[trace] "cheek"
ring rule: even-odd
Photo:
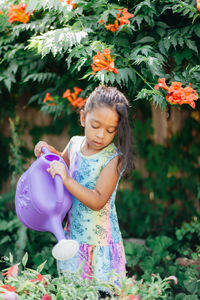
[[[112,141],[114,139],[115,135],[116,134],[108,134],[107,137],[108,140]]]
[[[85,128],[85,135],[86,133],[89,137],[89,135],[94,135],[95,133],[93,128],[91,128],[91,126],[86,125]]]

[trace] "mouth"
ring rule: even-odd
[[[94,141],[94,144],[98,146],[101,146],[103,144],[100,142]]]

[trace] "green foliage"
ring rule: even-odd
[[[141,245],[132,243],[125,244],[125,249],[127,260],[127,265],[129,270],[129,274],[133,274],[143,278],[143,279],[148,281],[155,273],[159,273],[161,277],[164,276],[176,280],[175,277],[178,279],[176,284],[172,286],[174,292],[170,291],[167,295],[167,299],[199,299],[200,293],[199,273],[197,267],[195,264],[195,253],[187,252],[186,254],[186,249],[189,244],[185,245],[184,240],[180,242],[166,236],[161,236],[154,238],[147,238],[145,245]],[[177,258],[182,257],[186,259],[194,260],[192,265],[188,266],[181,266],[178,262]],[[197,230],[194,235],[199,231]]]
[[[198,161],[199,149],[200,146],[199,141],[200,123],[189,117],[185,122],[182,131],[172,136],[167,146],[155,145],[152,139],[152,133],[153,131],[150,119],[142,122],[135,119],[134,132],[135,150],[139,156],[144,160],[144,165],[147,172],[144,178],[137,170],[133,172],[132,176],[129,180],[129,189],[124,189],[118,191],[117,198],[117,207],[120,226],[124,237],[146,237],[150,234],[156,236],[160,234],[171,235],[174,231],[174,227],[180,227],[184,221],[189,221],[195,216],[199,221],[199,205],[198,207],[200,174]],[[193,129],[194,136],[191,134]],[[188,231],[188,240],[190,235]]]
[[[17,128],[19,125],[19,118],[16,118],[15,122],[11,119],[9,119],[11,131],[12,141],[10,145],[10,148],[11,154],[9,158],[9,163],[11,167],[13,167],[12,178],[12,182],[14,185],[15,181],[16,175],[20,175],[22,174],[24,170],[23,166],[21,150],[20,147],[21,147],[20,140],[18,135]]]
[[[4,136],[1,132],[0,137],[0,171],[0,188],[2,184],[2,181],[6,182],[7,179],[10,172],[9,169],[8,156],[8,152],[10,139],[8,137],[4,137]]]
[[[134,129],[135,144],[137,153],[144,162],[146,177],[135,171],[129,181],[130,189],[121,189],[118,195],[117,208],[123,237],[149,237],[145,246],[126,246],[128,265],[140,276],[151,281],[153,273],[160,273],[161,277],[176,275],[179,280],[179,287],[173,287],[173,293],[169,291],[167,299],[189,299],[199,299],[199,287],[198,276],[195,267],[184,268],[177,265],[176,258],[180,256],[186,256],[190,259],[197,259],[199,252],[199,210],[198,206],[199,196],[199,122],[189,118],[183,125],[183,130],[172,137],[166,147],[155,145],[152,139],[153,131],[149,114],[149,106],[142,100],[149,100],[165,109],[167,105],[162,93],[154,90],[158,77],[165,77],[167,81],[181,81],[185,87],[190,82],[200,95],[199,73],[200,69],[199,52],[200,33],[199,24],[199,14],[195,0],[176,1],[172,0],[140,0],[136,1],[100,0],[95,1],[77,0],[77,7],[74,9],[58,0],[27,0],[29,12],[34,11],[27,24],[16,22],[9,24],[7,14],[7,10],[11,3],[17,4],[18,1],[5,0],[2,4],[4,14],[0,14],[0,98],[2,118],[13,117],[15,108],[26,93],[30,105],[40,108],[45,113],[53,115],[55,119],[53,124],[47,128],[35,126],[30,131],[35,144],[43,133],[60,133],[66,124],[70,127],[70,136],[79,133],[78,116],[62,95],[65,90],[77,86],[84,89],[80,96],[86,98],[94,87],[102,83],[116,86],[128,96],[132,107],[139,107],[145,121],[136,121]],[[49,258],[43,269],[54,274],[56,273],[55,263],[51,257],[51,248],[56,241],[51,234],[34,232],[26,229],[19,223],[13,210],[14,191],[9,193],[1,196],[0,229],[1,251],[7,256],[14,249],[17,261],[21,260],[25,247],[30,255],[28,266],[36,266]],[[14,174],[20,174],[23,170],[23,154],[29,155],[22,146],[21,137],[18,132],[18,126],[12,121],[12,144],[10,160]],[[91,67],[93,55],[108,48],[119,74],[103,70],[94,74]],[[115,33],[105,29],[105,24],[113,24],[119,9],[127,8],[134,15],[129,24],[121,25]],[[5,177],[8,170],[8,145],[11,139],[1,136],[1,177]],[[57,106],[51,106],[42,102],[47,92],[51,94]],[[102,19],[104,23],[97,23]],[[129,280],[124,286],[129,285]],[[66,286],[66,282],[60,284]]]
[[[15,293],[22,299],[38,299],[45,295],[49,295],[52,300],[59,299],[64,299],[68,300],[75,299],[79,300],[86,299],[91,300],[102,299],[99,293],[99,289],[108,291],[111,299],[127,300],[132,296],[141,296],[144,300],[167,299],[166,290],[170,288],[168,281],[168,278],[163,279],[158,275],[153,276],[150,281],[143,282],[132,278],[120,278],[121,287],[115,285],[113,281],[117,278],[115,273],[110,275],[110,282],[102,282],[94,277],[90,280],[81,278],[82,265],[76,273],[72,272],[68,272],[67,274],[62,274],[58,277],[53,277],[49,274],[40,275],[43,270],[46,263],[46,260],[35,269],[27,268],[26,265],[29,257],[26,252],[22,259],[21,266],[19,262],[13,266],[18,269],[20,265],[20,271],[16,275],[10,276],[6,279],[5,276],[0,282],[0,291],[5,293],[4,286],[5,284],[16,288]],[[1,262],[12,265],[14,259],[11,253],[9,253],[9,257],[4,256]],[[42,276],[40,280],[37,279],[37,275]],[[3,294],[0,299],[5,299]],[[3,270],[4,272],[8,270],[8,269]]]
[[[46,33],[41,36],[31,38],[30,43],[29,41],[28,49],[37,49],[37,52],[42,55],[42,57],[46,56],[48,53],[52,52],[52,53],[54,57],[59,54],[62,55],[62,53],[81,43],[82,39],[87,37],[87,32],[82,31],[78,31],[78,32],[74,31],[70,28],[64,27],[66,28],[60,29],[56,29]]]
[[[192,83],[193,88],[199,89],[199,76],[191,71],[199,62],[198,48],[200,33],[198,24],[199,16],[195,0],[191,1],[186,0],[177,2],[172,0],[138,1],[136,3],[112,0],[112,2],[104,0],[92,1],[78,0],[73,10],[72,6],[58,0],[43,1],[35,0],[27,0],[27,9],[31,14],[30,20],[26,25],[16,22],[9,24],[6,16],[6,12],[12,0],[10,0],[4,3],[3,10],[4,14],[0,15],[4,30],[0,45],[1,62],[0,67],[1,74],[0,81],[1,93],[6,94],[6,89],[10,92],[17,88],[18,82],[24,89],[31,88],[31,82],[38,82],[39,86],[33,92],[34,99],[40,103],[42,102],[41,89],[44,94],[48,91],[54,92],[55,95],[69,87],[76,85],[77,79],[82,79],[81,85],[91,90],[100,83],[111,84],[126,90],[131,99],[143,100],[144,99],[153,100],[155,104],[165,108],[166,101],[162,94],[155,93],[153,88],[157,81],[158,77],[164,77],[172,81],[177,78],[185,84]],[[118,75],[108,71],[101,71],[94,74],[91,68],[92,58],[98,50],[100,51],[110,47],[112,57],[115,61],[115,65],[119,72]],[[119,9],[127,8],[130,13],[135,14],[130,20],[130,24],[121,25],[115,33],[105,29],[105,24],[113,24]],[[103,19],[103,23],[97,22]]]

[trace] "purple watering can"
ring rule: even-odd
[[[69,210],[72,204],[72,195],[67,190],[63,184],[61,177],[59,175],[55,175],[54,180],[52,177],[47,171],[50,162],[56,160],[64,163],[68,173],[68,169],[63,159],[59,155],[53,154],[46,147],[42,147],[42,151],[44,154],[36,160],[20,178],[17,184],[15,199],[16,214],[23,225],[33,230],[46,232],[44,231],[52,232],[59,242],[52,248],[52,255],[59,260],[65,260],[69,259],[75,255],[79,248],[79,244],[74,240],[69,240],[65,239],[64,231],[62,226],[62,222],[66,214]]]

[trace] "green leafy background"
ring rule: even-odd
[[[170,133],[165,144],[156,144],[153,135],[158,128],[153,127],[152,116],[152,105],[159,107],[168,114],[167,121],[169,125],[172,121],[170,117],[171,108],[167,103],[163,93],[153,89],[159,77],[165,77],[168,83],[179,80],[185,87],[190,83],[200,96],[200,63],[199,54],[200,36],[199,15],[195,0],[176,1],[172,0],[118,1],[94,0],[89,1],[77,0],[77,7],[73,9],[57,0],[27,0],[27,11],[34,12],[27,24],[8,22],[7,11],[11,3],[18,5],[18,1],[5,0],[0,2],[0,8],[3,12],[0,16],[0,84],[1,124],[2,128],[9,127],[9,134],[5,134],[4,129],[0,135],[0,177],[1,185],[12,178],[8,192],[0,195],[0,252],[2,256],[12,252],[16,261],[21,259],[25,251],[29,252],[29,266],[36,266],[48,258],[48,262],[43,269],[56,275],[56,267],[51,254],[51,248],[56,240],[51,234],[34,232],[22,226],[17,219],[14,208],[15,182],[33,159],[33,149],[28,148],[23,134],[27,129],[33,145],[45,135],[60,135],[67,126],[69,136],[83,133],[78,120],[78,112],[61,96],[68,87],[72,91],[74,86],[82,87],[81,97],[85,98],[99,84],[115,85],[126,95],[130,102],[130,119],[133,130],[134,150],[136,157],[143,161],[146,176],[137,167],[129,179],[122,182],[117,197],[117,208],[122,234],[125,240],[131,237],[145,239],[145,246],[131,243],[125,244],[129,275],[135,274],[147,280],[154,273],[159,273],[162,277],[174,274],[179,278],[179,284],[168,293],[168,299],[198,299],[199,293],[198,270],[194,264],[187,268],[177,263],[177,258],[183,256],[198,262],[199,249],[200,171],[199,165],[200,129],[199,100],[196,105],[195,114],[189,106],[181,106],[179,111],[187,115],[179,131]],[[93,55],[109,47],[119,73],[115,74],[104,70],[93,75],[91,65]],[[25,113],[28,107],[51,117],[50,125],[45,126],[33,125],[19,119],[19,113]],[[119,9],[127,8],[134,15],[129,24],[121,25],[115,33],[105,29],[105,24],[114,22]],[[48,91],[54,99],[57,106],[51,106],[42,102]],[[104,23],[97,23],[102,19]]]

